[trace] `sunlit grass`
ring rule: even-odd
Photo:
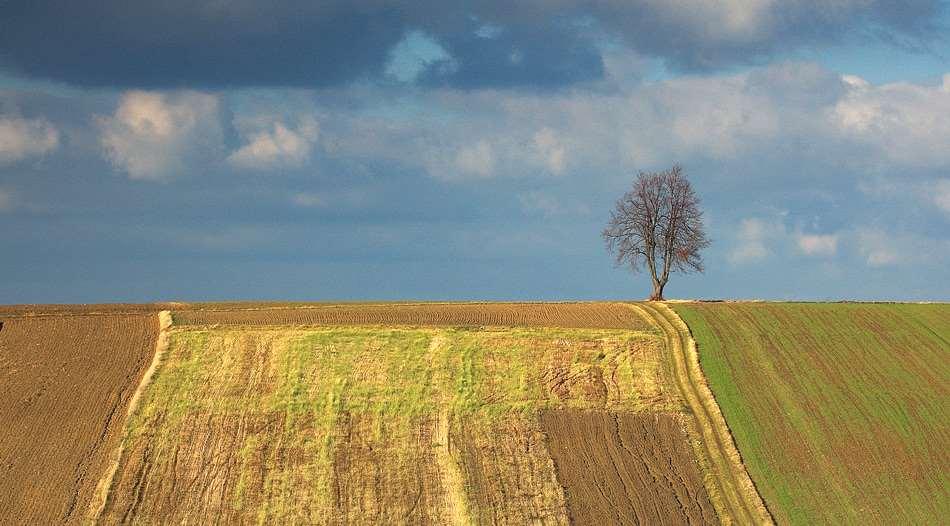
[[[950,305],[742,304],[677,304],[673,306],[689,326],[697,342],[702,366],[750,473],[770,509],[780,521],[796,524],[936,524],[950,514],[950,400]]]
[[[674,387],[662,383],[661,337],[654,331],[643,332],[608,329],[357,327],[302,328],[230,328],[176,329],[172,332],[168,352],[128,429],[127,441],[147,440],[157,462],[166,462],[190,427],[214,418],[273,423],[267,430],[248,432],[238,452],[240,459],[232,506],[250,513],[261,523],[301,516],[300,505],[315,513],[332,508],[331,474],[335,451],[341,446],[341,421],[358,421],[371,440],[386,447],[387,461],[399,466],[418,461],[422,445],[413,435],[421,422],[485,422],[511,414],[530,415],[543,408],[564,407],[636,411],[682,409]],[[247,486],[253,463],[263,463],[265,498],[248,511]],[[282,450],[300,452],[307,463],[289,469],[269,446],[280,443]],[[309,487],[307,503],[299,502],[300,486]]]

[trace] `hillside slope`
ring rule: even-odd
[[[671,305],[689,326],[698,346],[702,368],[727,421],[748,470],[775,519],[782,524],[937,524],[950,515],[950,348],[950,305],[862,304],[689,303]]]
[[[137,410],[127,422],[123,450],[116,469],[102,478],[109,498],[88,519],[102,523],[237,522],[335,524],[495,524],[718,523],[717,509],[694,442],[699,440],[670,370],[667,335],[636,309],[617,303],[561,303],[553,304],[429,304],[277,306],[175,310],[166,353]]]

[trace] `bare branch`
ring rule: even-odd
[[[702,272],[704,268],[700,252],[710,244],[705,234],[699,200],[680,166],[675,164],[670,170],[652,173],[640,172],[635,180],[631,189],[618,200],[602,235],[608,251],[615,256],[615,263],[619,266],[628,266],[633,272],[640,272],[645,266],[650,272],[654,287],[653,299],[662,299],[662,291],[668,280],[670,272]]]

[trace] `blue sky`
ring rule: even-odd
[[[707,273],[672,277],[666,296],[714,298],[949,300],[950,292],[950,9],[945,2],[771,0],[567,2],[478,3],[281,2],[264,9],[259,2],[99,2],[93,7],[42,1],[2,3],[0,13],[0,303],[260,299],[309,300],[418,299],[606,299],[647,297],[650,279],[613,266],[599,236],[612,205],[639,172],[682,163],[703,201],[712,245],[705,254]]]

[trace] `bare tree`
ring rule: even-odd
[[[608,251],[614,255],[617,266],[627,265],[635,272],[639,272],[645,266],[649,269],[653,284],[653,290],[650,301],[663,301],[663,291],[671,272],[703,272],[703,263],[700,251],[709,245],[703,226],[700,202],[679,165],[674,165],[670,170],[652,173],[640,172],[631,189],[618,200],[606,228],[602,232]]]

